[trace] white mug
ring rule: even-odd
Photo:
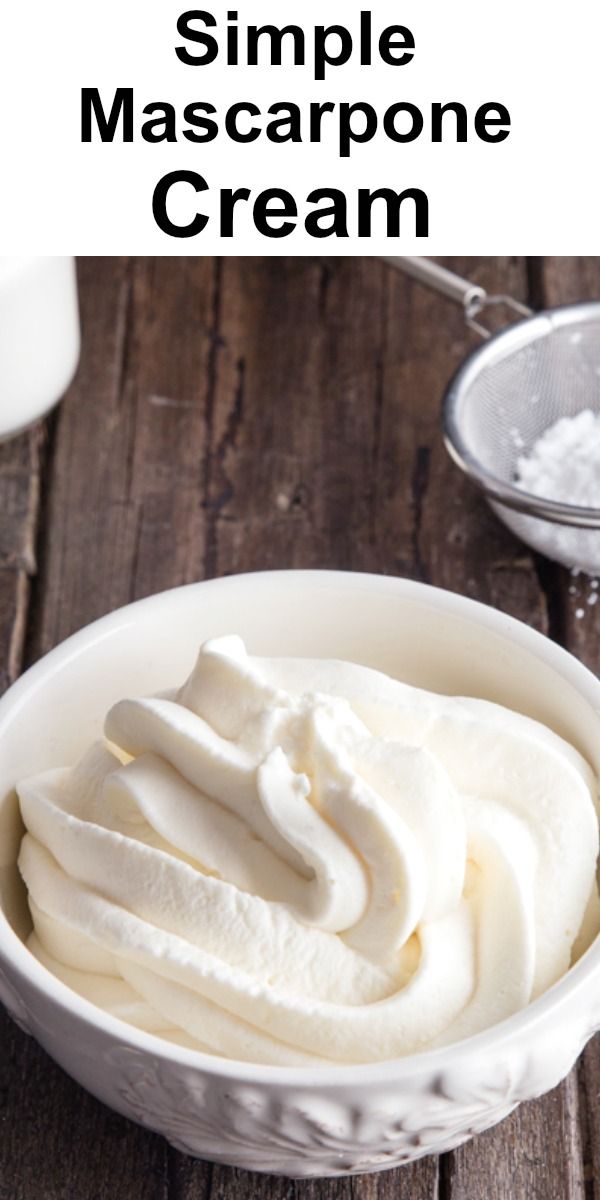
[[[54,257],[0,257],[0,441],[16,435],[40,418],[58,402],[71,382],[79,359],[80,335],[75,262],[71,256]]]

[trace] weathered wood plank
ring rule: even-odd
[[[18,676],[21,663],[25,633],[29,592],[29,579],[23,570],[0,570],[0,695]]]
[[[29,582],[36,570],[36,543],[40,503],[40,483],[46,436],[45,425],[38,425],[30,431],[13,440],[0,445],[0,694],[16,679],[21,667],[26,625],[30,586]]]
[[[570,575],[566,570],[556,567],[550,575],[562,638],[569,649],[596,672],[600,671],[600,601],[596,602],[594,598],[595,589],[586,575]],[[572,258],[546,259],[540,272],[540,301],[549,306],[579,300],[600,299],[600,258]]]
[[[386,341],[390,349],[386,357],[380,453],[375,478],[380,494],[377,516],[381,568],[409,574],[498,606],[541,628],[547,620],[533,557],[504,528],[453,465],[443,445],[440,419],[442,396],[451,375],[470,349],[476,348],[479,340],[465,329],[461,311],[446,300],[389,272]],[[502,288],[522,297],[527,283],[522,260],[444,260],[449,267],[493,291]]]
[[[367,260],[341,260],[334,270],[313,260],[226,259],[223,269],[223,349],[218,355],[208,497],[207,574],[285,566],[332,566],[367,569],[374,566],[369,518],[378,380],[381,368],[382,341],[378,317],[383,299],[382,270]]]
[[[13,569],[33,574],[36,566],[35,546],[39,511],[41,465],[46,438],[46,425],[38,424],[30,431],[11,441],[0,444],[0,570]]]
[[[441,1197],[438,1164],[436,1158],[428,1158],[405,1166],[399,1170],[385,1171],[368,1175],[357,1176],[352,1179],[316,1180],[296,1185],[296,1200],[427,1200],[431,1197]]]
[[[586,575],[570,575],[566,570],[556,567],[550,571],[560,635],[567,647],[595,673],[600,672],[600,603],[593,599],[597,590]],[[600,1078],[600,1037],[596,1037],[586,1048],[579,1067],[579,1093],[584,1161],[584,1175],[590,1194],[597,1200],[600,1195],[600,1091],[597,1083]],[[579,258],[546,258],[539,265],[539,300],[549,306],[589,299],[600,299],[600,261],[599,257]]]
[[[438,1197],[438,1172],[436,1159],[430,1158],[406,1166],[399,1170],[386,1171],[347,1179],[317,1179],[306,1181],[294,1181],[213,1166],[209,1200],[241,1200],[247,1196],[255,1200],[432,1200]],[[191,1188],[180,1193],[187,1200],[204,1200],[204,1192],[194,1190],[194,1183],[191,1179]]]
[[[593,299],[600,300],[600,258],[596,256],[574,257],[547,257],[535,260],[534,264],[537,276],[539,290],[538,301],[549,307]]]
[[[136,1200],[168,1200],[164,1140],[125,1121],[95,1100],[63,1073],[31,1038],[26,1037],[2,1011],[0,1019],[1,1058],[0,1073],[2,1100],[2,1136],[0,1140],[0,1200]]]
[[[578,1121],[579,1109],[575,1076],[572,1074],[566,1083],[541,1099],[522,1106],[499,1126],[460,1148],[451,1156],[448,1175],[448,1193],[452,1200],[478,1200],[487,1195],[499,1200],[584,1200],[584,1172]]]
[[[205,463],[205,416],[211,357],[214,351],[215,263],[205,259],[172,259],[125,261],[83,259],[80,272],[83,304],[84,351],[78,376],[60,410],[48,493],[45,548],[41,569],[40,601],[35,614],[28,657],[37,657],[81,625],[138,596],[199,577],[203,553],[202,509]]]

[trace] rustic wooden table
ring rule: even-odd
[[[596,670],[600,665],[600,607],[587,607],[587,584],[528,552],[501,527],[448,460],[440,438],[440,394],[451,372],[472,343],[458,311],[371,259],[162,259],[81,260],[80,277],[84,339],[81,369],[66,399],[47,424],[0,448],[0,689],[66,635],[118,605],[176,584],[227,573],[277,567],[327,567],[382,572],[425,580],[494,604],[555,637]],[[347,1180],[298,1183],[239,1172],[192,1160],[105,1108],[64,1075],[38,1046],[2,1015],[0,1027],[0,1200],[288,1200],[386,1200],[565,1200],[600,1197],[600,1049],[596,1040],[563,1086],[454,1153],[393,1172]],[[600,259],[448,259],[489,288],[542,304],[600,295]]]

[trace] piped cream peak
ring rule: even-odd
[[[237,1059],[288,1065],[380,1061],[466,1037],[517,1011],[566,972],[581,927],[588,937],[598,930],[596,780],[579,753],[542,725],[488,702],[439,696],[413,688],[363,666],[336,661],[250,658],[240,638],[230,635],[203,644],[192,674],[176,694],[119,701],[106,716],[106,744],[96,744],[76,767],[54,770],[21,783],[18,789],[26,832],[19,860],[34,918],[30,949],[68,985],[106,1009],[167,1038]]]

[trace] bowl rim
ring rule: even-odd
[[[506,1043],[544,1023],[572,1001],[574,996],[590,985],[591,975],[600,971],[600,935],[566,974],[526,1007],[485,1030],[451,1044],[377,1062],[300,1067],[276,1066],[231,1059],[182,1046],[128,1024],[78,995],[39,962],[15,932],[0,905],[0,979],[3,962],[10,965],[9,985],[13,974],[42,999],[56,1005],[63,1013],[101,1030],[122,1048],[143,1051],[155,1058],[212,1076],[267,1086],[337,1088],[353,1085],[398,1084],[421,1075],[440,1074],[483,1052],[498,1052]],[[0,733],[16,717],[30,690],[34,690],[62,666],[134,619],[142,611],[168,603],[173,596],[204,589],[222,589],[285,579],[299,584],[377,587],[463,617],[471,615],[480,626],[505,637],[540,658],[571,684],[600,718],[600,680],[572,654],[535,629],[497,609],[456,592],[401,577],[367,572],[318,569],[286,569],[240,573],[190,583],[158,592],[110,611],[60,642],[20,676],[0,698]]]

